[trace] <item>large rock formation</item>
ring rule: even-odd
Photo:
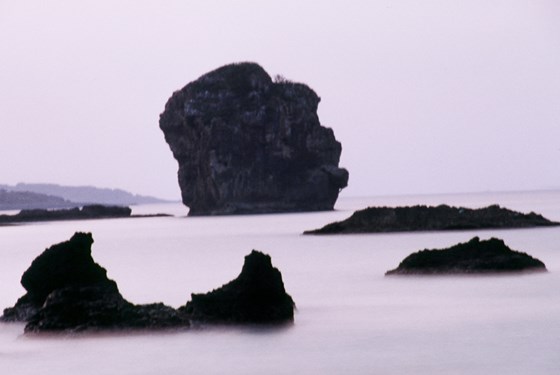
[[[402,261],[396,269],[387,272],[386,275],[422,275],[445,274],[477,274],[500,273],[529,272],[541,272],[546,271],[545,265],[539,260],[532,257],[525,253],[515,251],[509,248],[502,240],[494,238],[484,241],[480,241],[479,237],[475,237],[468,242],[461,243],[446,249],[436,250],[424,250],[411,254]]]
[[[317,114],[317,107],[320,99],[315,92],[305,85],[280,79],[276,82],[256,63],[239,63],[225,66],[204,75],[173,94],[160,117],[160,126],[179,166],[178,177],[184,204],[190,207],[189,215],[207,215],[332,210],[341,189],[347,185],[348,172],[338,167],[341,145],[336,140],[332,130],[321,126]]]
[[[161,303],[134,305],[122,297],[115,282],[107,277],[107,271],[92,260],[91,253],[92,237],[90,233],[76,233],[70,240],[51,246],[35,259],[22,276],[21,282],[27,292],[13,307],[5,309],[0,320],[26,322],[25,332],[91,331],[108,330],[136,330],[182,328],[190,327],[190,319],[211,323],[264,323],[275,324],[293,321],[294,305],[292,298],[285,292],[280,272],[272,266],[270,256],[254,251],[246,257],[242,272],[238,278],[219,289],[204,295],[193,294],[193,300],[177,310]]]
[[[556,226],[560,224],[549,220],[538,214],[534,213],[524,214],[494,205],[478,209],[473,209],[442,205],[435,207],[428,206],[396,207],[371,207],[357,211],[346,220],[329,224],[319,229],[304,232],[304,234],[337,234],[418,231],[491,229],[522,228],[545,226]]]
[[[192,294],[191,300],[181,309],[194,321],[225,324],[240,323],[254,323],[263,324],[293,322],[294,303],[290,295],[286,294],[281,274],[278,269],[272,266],[270,256],[254,250],[245,257],[245,262],[239,276],[234,280],[206,294]]]
[[[51,246],[35,259],[23,275],[21,281],[27,293],[17,301],[15,306],[4,310],[3,321],[22,321],[27,323],[25,332],[133,329],[158,329],[176,327],[189,327],[189,321],[185,316],[176,310],[163,304],[135,305],[125,300],[120,294],[116,283],[107,277],[105,269],[93,261],[91,254],[92,236],[88,233],[76,233],[70,240]]]

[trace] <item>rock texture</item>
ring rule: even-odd
[[[123,298],[118,291],[98,286],[72,286],[55,290],[51,292],[38,312],[28,319],[25,332],[93,331],[108,330],[144,330],[180,328],[187,328],[190,324],[188,318],[175,309],[160,303],[144,305],[134,305]]]
[[[280,271],[272,266],[270,256],[254,250],[246,258],[240,275],[234,280],[217,289],[205,294],[192,294],[191,300],[181,309],[194,321],[225,324],[240,323],[252,323],[263,324],[292,322],[294,313],[294,303],[290,295],[286,293]]]
[[[341,145],[336,140],[332,130],[321,126],[317,114],[317,109],[320,98],[307,85],[280,80],[275,81],[256,63],[239,63],[225,66],[204,75],[173,94],[160,117],[160,127],[179,166],[178,177],[184,204],[190,207],[189,215],[209,215],[332,210],[341,189],[347,185],[348,172],[338,167]]]
[[[135,305],[125,300],[120,294],[116,283],[107,277],[106,270],[93,261],[91,254],[92,237],[90,233],[76,233],[70,240],[51,246],[36,258],[22,276],[21,283],[28,293],[17,301],[15,306],[4,310],[3,321],[26,321],[25,332],[98,330],[111,329],[158,329],[174,327],[188,327],[189,323],[187,318],[176,310],[163,304]]]
[[[436,207],[428,206],[396,207],[371,207],[357,211],[349,218],[343,221],[331,223],[319,229],[304,232],[304,234],[335,234],[358,233],[397,232],[412,231],[459,230],[513,228],[523,228],[545,226],[556,226],[560,223],[553,222],[536,213],[524,214],[494,205],[478,209],[473,209],[441,205]]]
[[[531,272],[547,271],[543,262],[526,254],[512,250],[500,239],[493,238],[483,241],[476,237],[468,242],[458,244],[447,249],[435,250],[424,250],[411,254],[402,261],[396,269],[387,272],[386,275],[422,275],[445,274],[469,274]]]

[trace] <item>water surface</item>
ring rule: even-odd
[[[185,303],[192,293],[206,292],[236,277],[243,263],[243,257],[255,248],[272,255],[273,264],[281,270],[286,288],[298,305],[294,325],[280,329],[236,328],[215,328],[166,333],[40,337],[23,335],[23,324],[0,324],[0,369],[7,374],[230,374],[363,374],[559,374],[560,364],[560,228],[345,235],[335,236],[302,236],[302,232],[349,216],[353,211],[370,205],[447,204],[480,207],[494,203],[525,212],[536,211],[551,219],[560,220],[560,192],[527,192],[401,197],[342,198],[334,212],[226,217],[185,217],[187,210],[179,205],[139,206],[134,213],[171,212],[175,217],[56,222],[0,227],[0,284],[0,307],[11,306],[24,291],[19,282],[21,275],[35,257],[48,246],[69,239],[75,231],[90,231],[94,235],[93,257],[117,283],[124,297],[135,303],[162,302],[177,307]],[[384,272],[395,267],[405,256],[420,249],[445,247],[468,240],[476,235],[482,238],[500,237],[513,249],[524,251],[542,260],[550,273],[515,276],[453,277],[384,277]]]

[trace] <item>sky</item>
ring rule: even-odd
[[[342,146],[341,165],[350,171],[349,185],[341,194],[348,196],[530,190],[560,188],[560,4],[557,0],[442,0],[316,1],[294,0],[272,1],[196,1],[0,0],[0,183],[40,182],[120,188],[136,193],[178,200],[177,166],[158,126],[159,116],[172,93],[207,72],[231,62],[253,61],[262,65],[272,77],[279,74],[291,80],[308,84],[321,98],[318,114],[322,125],[332,128]]]

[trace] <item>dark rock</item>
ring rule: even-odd
[[[205,294],[192,294],[192,299],[185,306],[180,308],[194,321],[225,324],[240,323],[252,323],[263,324],[292,322],[294,313],[294,303],[291,297],[285,291],[281,274],[278,269],[273,267],[270,256],[254,250],[246,258],[240,275],[234,280],[217,289]]]
[[[54,245],[47,249],[33,261],[31,265],[22,275],[21,284],[33,298],[43,303],[48,295],[56,289],[73,286],[99,285],[117,291],[116,282],[107,278],[106,270],[102,267],[95,263],[91,255],[91,247],[93,240],[91,233],[74,233],[69,241]]]
[[[280,271],[272,266],[270,256],[254,251],[246,257],[242,271],[238,278],[218,289],[206,294],[193,294],[190,302],[178,310],[160,303],[134,305],[122,297],[115,282],[107,277],[106,270],[93,261],[91,254],[92,237],[90,233],[77,233],[68,241],[53,245],[36,258],[22,276],[21,282],[27,293],[19,299],[14,307],[5,309],[1,320],[26,322],[25,332],[36,332],[122,330],[173,329],[190,327],[190,320],[212,323],[283,323],[293,321],[294,302],[285,291]]]
[[[36,258],[22,276],[21,283],[28,293],[18,300],[15,306],[4,311],[3,320],[14,321],[26,321],[36,312],[40,309],[49,294],[57,289],[73,286],[83,286],[98,285],[114,291],[118,291],[116,283],[107,278],[106,270],[93,261],[91,254],[91,247],[93,239],[90,233],[75,233],[69,241],[53,245]]]
[[[173,94],[160,117],[160,126],[179,166],[178,177],[184,204],[190,207],[189,215],[209,215],[332,210],[341,189],[347,185],[348,171],[338,168],[341,146],[336,140],[332,130],[321,126],[317,114],[319,99],[315,92],[305,85],[281,80],[274,82],[262,67],[254,63],[239,63],[225,66],[206,74]]]
[[[131,208],[124,206],[110,206],[104,205],[95,204],[91,205],[82,206],[81,213],[84,218],[114,218],[127,217],[131,216]]]
[[[67,220],[101,219],[130,217],[132,210],[128,207],[120,206],[86,205],[81,208],[76,207],[65,209],[57,209],[53,210],[43,209],[29,209],[21,210],[17,215],[0,215],[0,223],[12,223],[33,222],[44,221]]]
[[[445,274],[478,274],[499,273],[532,272],[546,271],[545,265],[541,261],[530,256],[525,253],[515,251],[509,248],[502,240],[494,238],[481,242],[477,236],[468,242],[461,243],[446,249],[436,250],[424,250],[411,254],[402,261],[396,269],[387,272],[386,275],[422,275]]]
[[[90,233],[76,233],[70,240],[51,246],[35,259],[23,275],[21,282],[28,293],[17,301],[16,306],[4,310],[3,321],[27,321],[26,332],[134,329],[162,329],[174,327],[189,327],[188,317],[178,311],[160,303],[145,305],[135,305],[125,300],[120,294],[116,283],[107,277],[105,269],[94,262],[91,256],[91,247],[93,239]]]
[[[346,220],[329,224],[319,229],[304,232],[304,234],[334,234],[357,233],[398,232],[411,231],[460,230],[485,229],[524,228],[544,226],[556,226],[560,223],[553,222],[536,213],[524,214],[494,205],[478,209],[473,209],[442,205],[435,207],[426,206],[398,207],[371,207],[357,211]]]
[[[189,322],[185,315],[173,308],[160,303],[145,305],[135,305],[127,301],[116,291],[101,286],[90,286],[82,287],[75,286],[54,290],[48,297],[38,313],[30,318],[25,328],[25,332],[70,331],[129,330],[134,329],[145,330],[177,328],[185,328],[189,326]]]
[[[19,298],[16,303],[13,307],[5,308],[3,314],[0,318],[0,321],[9,322],[26,322],[38,312],[42,304],[38,301],[30,296],[28,292],[26,294]]]

